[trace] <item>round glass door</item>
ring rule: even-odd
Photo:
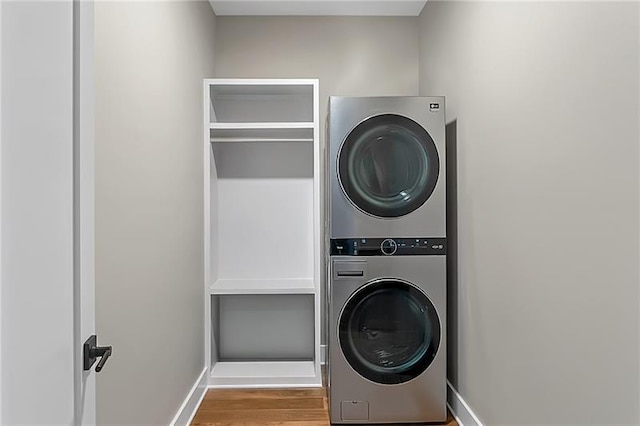
[[[387,279],[375,281],[365,286],[352,295],[346,304],[339,318],[339,341],[343,354],[352,368],[362,376],[374,382],[384,384],[397,384],[406,382],[418,376],[427,369],[434,359],[440,344],[440,323],[435,308],[425,294],[407,282]]]
[[[433,140],[426,130],[414,121],[406,117],[393,114],[384,114],[369,118],[360,123],[349,133],[341,147],[338,160],[338,177],[345,194],[354,205],[366,213],[374,216],[391,218],[405,215],[420,207],[431,195],[437,182],[439,171],[439,160],[437,151]]]

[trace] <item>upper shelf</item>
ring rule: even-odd
[[[239,84],[231,80],[208,80],[211,103],[210,123],[269,123],[292,122],[313,122],[313,106],[314,82],[306,80],[298,80],[294,83],[277,80],[246,80]]]
[[[210,123],[210,134],[211,142],[221,143],[222,142],[314,142],[314,123],[310,122],[290,122],[288,123]]]
[[[249,130],[253,129],[257,130],[274,129],[313,129],[315,123],[311,122],[240,122],[236,123],[222,122],[215,122],[210,124],[210,129],[217,130]]]
[[[218,279],[210,288],[210,293],[220,295],[224,294],[229,295],[254,294],[314,294],[316,290],[313,279],[293,279],[288,278],[284,279]]]

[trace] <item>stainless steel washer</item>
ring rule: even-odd
[[[330,262],[329,311],[329,358],[328,385],[331,422],[335,424],[352,423],[407,423],[438,422],[446,420],[446,257],[444,253],[444,239],[380,239],[348,239],[332,241],[333,254],[337,247],[352,247],[357,241],[359,256],[332,256]]]
[[[329,104],[328,127],[329,148],[327,161],[329,166],[328,179],[330,211],[329,224],[329,238],[376,237],[390,236],[399,237],[409,237],[414,235],[443,237],[445,233],[445,137],[444,97],[330,97]]]

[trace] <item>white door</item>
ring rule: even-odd
[[[0,424],[95,424],[95,372],[83,372],[82,344],[94,331],[94,245],[93,86],[93,3],[85,1],[0,1],[0,240]]]

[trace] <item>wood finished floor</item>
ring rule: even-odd
[[[315,388],[313,389],[262,389],[240,390],[208,390],[191,424],[193,426],[329,426],[329,421],[326,388]],[[459,426],[450,414],[448,420],[441,426]]]

